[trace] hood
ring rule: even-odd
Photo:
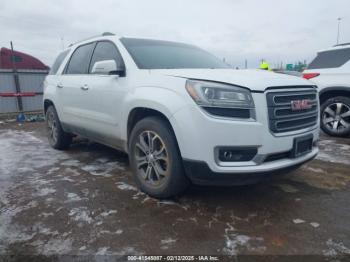
[[[271,72],[257,69],[247,70],[221,69],[160,69],[158,70],[151,70],[152,72],[157,73],[168,76],[179,77],[191,79],[214,81],[219,82],[231,84],[240,86],[245,87],[253,91],[265,91],[267,87],[280,86],[298,86],[313,85],[312,83],[300,77],[293,76]]]

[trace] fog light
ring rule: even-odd
[[[218,155],[218,159],[223,162],[233,162],[250,161],[254,158],[257,153],[257,148],[253,148],[249,147],[251,148],[219,148]]]

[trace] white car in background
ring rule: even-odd
[[[334,47],[318,52],[317,56],[303,73],[303,77],[315,83],[319,87],[321,110],[321,128],[326,133],[333,136],[350,136],[350,43],[335,45]]]
[[[44,106],[48,127],[48,136],[51,146],[57,149],[64,149],[68,147],[75,133],[103,144],[127,152],[137,185],[145,192],[152,196],[161,198],[173,196],[183,191],[190,181],[197,184],[231,185],[253,183],[275,174],[283,174],[296,168],[315,157],[318,151],[317,143],[319,136],[318,92],[316,86],[304,79],[260,70],[234,70],[209,53],[197,47],[187,44],[156,40],[119,37],[109,33],[71,45],[59,55],[45,81],[44,88]]]

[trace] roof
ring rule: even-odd
[[[334,45],[334,47],[343,46],[345,46],[350,45],[350,41],[349,43],[345,43]]]
[[[343,44],[338,44],[333,46],[329,48],[318,51],[318,53],[323,52],[335,50],[350,48],[350,43],[341,43]]]

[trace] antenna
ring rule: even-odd
[[[340,30],[340,24],[342,19],[340,16],[338,19],[337,17],[338,23],[337,38],[337,46],[339,44]]]

